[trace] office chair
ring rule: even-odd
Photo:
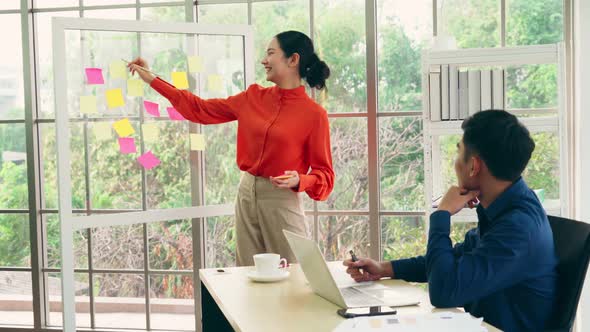
[[[548,216],[554,239],[554,243],[559,262],[558,263],[558,273],[557,300],[554,314],[548,322],[546,328],[546,332],[570,332],[572,329],[588,266],[590,257],[590,224],[564,218],[553,216]]]

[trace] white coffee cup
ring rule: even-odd
[[[260,253],[262,254],[257,254],[253,256],[255,266],[258,274],[263,275],[272,275],[279,274],[282,270],[280,269],[281,263],[285,262],[283,266],[287,267],[287,260],[284,258],[281,259],[279,254],[269,253]]]

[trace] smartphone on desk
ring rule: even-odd
[[[375,316],[390,315],[394,315],[398,312],[390,307],[383,306],[381,307],[372,307],[358,308],[346,309],[342,308],[337,310],[338,315],[344,318],[351,318],[367,316]]]

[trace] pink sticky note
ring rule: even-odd
[[[104,84],[104,79],[102,73],[102,69],[100,68],[86,68],[85,71],[87,79],[87,84]]]
[[[144,101],[144,106],[146,111],[150,114],[157,117],[160,117],[159,106],[157,103],[152,102],[148,101]]]
[[[141,156],[137,158],[138,162],[146,169],[148,169],[148,170],[157,166],[161,163],[159,159],[150,152],[152,151],[148,151]]]
[[[185,120],[185,118],[173,107],[167,107],[167,111],[170,119],[173,120]]]
[[[125,137],[123,138],[118,138],[118,140],[120,148],[120,152],[124,154],[128,154],[137,152],[135,143],[134,138],[129,137]]]

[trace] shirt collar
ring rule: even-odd
[[[510,207],[512,203],[525,193],[528,188],[524,180],[521,177],[517,180],[501,194],[492,202],[488,208],[483,208],[480,204],[477,208],[477,213],[484,213],[490,222],[497,218],[499,215]]]
[[[304,85],[300,85],[299,87],[291,89],[284,89],[279,87],[275,85],[273,88],[275,92],[275,93],[279,98],[284,99],[298,98],[307,97],[306,91]]]

